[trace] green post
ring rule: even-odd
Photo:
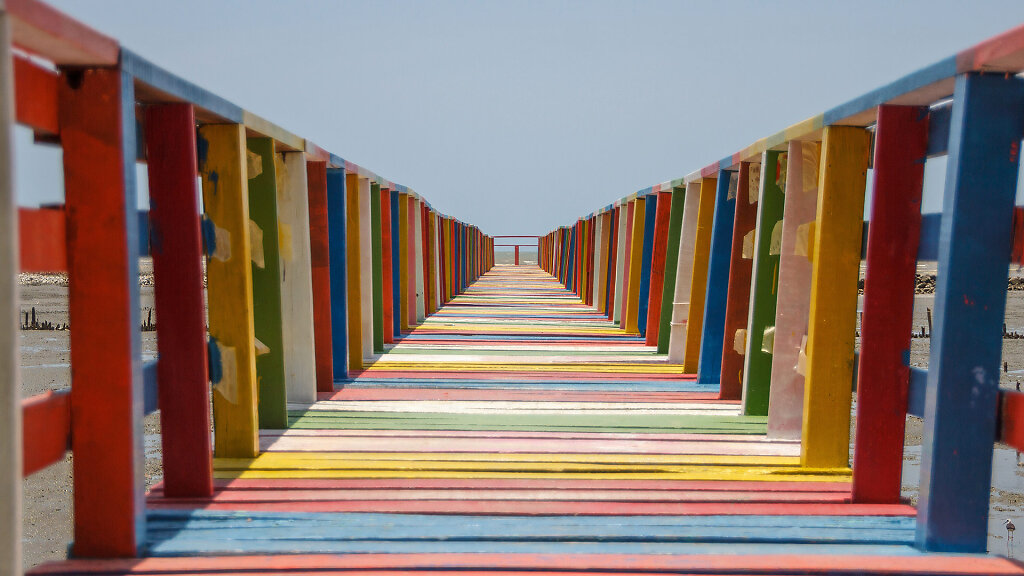
[[[685,195],[685,184],[674,186],[672,192],[670,217],[666,251],[664,281],[662,295],[662,302],[658,343],[658,354],[667,354],[669,346],[671,329],[670,324],[673,308],[678,260],[678,256]]]
[[[383,286],[382,256],[381,207],[380,186],[375,181],[371,186],[370,202],[371,214],[371,233],[373,286],[376,287],[373,291],[373,349],[375,353],[384,353],[383,322],[383,296],[381,287]]]

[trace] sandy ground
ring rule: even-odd
[[[37,473],[24,481],[24,565],[27,569],[45,562],[66,558],[73,531],[71,454],[64,461]],[[67,387],[69,380],[68,331],[21,331],[22,390],[24,397]],[[1016,451],[997,445],[994,461],[990,522],[989,549],[994,553],[1007,554],[1004,521],[1007,517],[1024,526],[1024,468],[1018,465]],[[67,322],[67,289],[61,285],[22,286],[22,311],[27,312],[34,306],[39,320],[62,324]],[[921,453],[922,427],[919,419],[908,416],[902,494],[912,503],[916,503]],[[145,419],[146,482],[148,487],[162,479],[158,413]],[[1003,376],[1003,385],[1011,389],[1018,380],[1024,381],[1024,340],[1004,340],[1003,354],[1008,370]],[[1007,308],[1008,329],[1024,333],[1024,292],[1009,292]],[[928,359],[928,339],[913,339],[910,364],[926,368]],[[933,308],[934,296],[918,295],[915,306],[915,330],[927,325],[926,308]],[[143,359],[156,358],[155,332],[143,333]],[[153,287],[144,285],[141,290],[142,316],[153,304]],[[510,252],[496,254],[497,263],[512,263]],[[521,256],[521,263],[535,263],[535,256],[527,252]]]

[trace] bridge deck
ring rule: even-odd
[[[798,443],[765,438],[765,418],[741,416],[738,403],[717,401],[715,391],[682,375],[638,339],[627,336],[535,267],[498,266],[334,393],[322,394],[315,405],[290,405],[289,430],[263,430],[258,459],[215,459],[216,493],[204,500],[165,499],[158,485],[148,497],[147,558],[130,560],[74,560],[36,568],[35,574],[96,573],[178,574],[342,571],[385,574],[423,570],[438,573],[755,573],[1023,573],[1017,563],[989,556],[923,554],[913,547],[915,512],[911,506],[852,504],[848,469],[800,469]]]

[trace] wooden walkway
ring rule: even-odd
[[[73,560],[36,569],[33,574],[110,573],[165,574],[314,572],[324,570],[385,574],[423,570],[439,573],[737,573],[1023,573],[1012,561],[989,556],[925,554],[914,547],[915,509],[906,505],[851,504],[849,469],[808,469],[799,467],[799,442],[765,438],[765,417],[741,416],[738,402],[716,400],[718,393],[697,384],[641,340],[624,334],[535,266],[497,266],[332,393],[321,393],[315,405],[289,404],[288,430],[262,430],[257,459],[215,458],[215,494],[207,499],[164,498],[159,485],[148,495],[145,558],[125,560]]]

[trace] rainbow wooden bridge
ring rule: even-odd
[[[1024,396],[998,388],[1008,265],[1024,258],[1024,218],[1014,205],[1024,122],[1024,26],[777,133],[683,178],[649,187],[537,239],[538,265],[494,265],[494,238],[435,209],[413,190],[379,176],[162,69],[110,39],[34,0],[8,0],[0,13],[0,325],[0,562],[0,573],[20,573],[21,478],[74,453],[74,536],[70,560],[35,568],[33,574],[493,573],[722,574],[1023,574],[1024,565],[985,552],[993,445],[1024,447]],[[17,271],[69,272],[71,389],[19,399]],[[66,199],[61,207],[16,209],[12,191],[12,128],[16,122],[63,151]],[[929,369],[908,368],[915,264],[929,259],[939,266]],[[138,257],[147,248],[153,259],[159,359],[144,363],[140,351]],[[899,500],[906,414],[925,418],[920,497],[916,508]],[[160,409],[164,482],[144,493],[142,417]],[[920,213],[925,159],[949,156],[943,213]],[[147,163],[152,212],[138,216],[135,168]],[[863,262],[867,269],[858,344],[858,273]],[[872,181],[870,227],[863,219],[869,167]],[[856,436],[851,459],[851,405],[856,388]]]

